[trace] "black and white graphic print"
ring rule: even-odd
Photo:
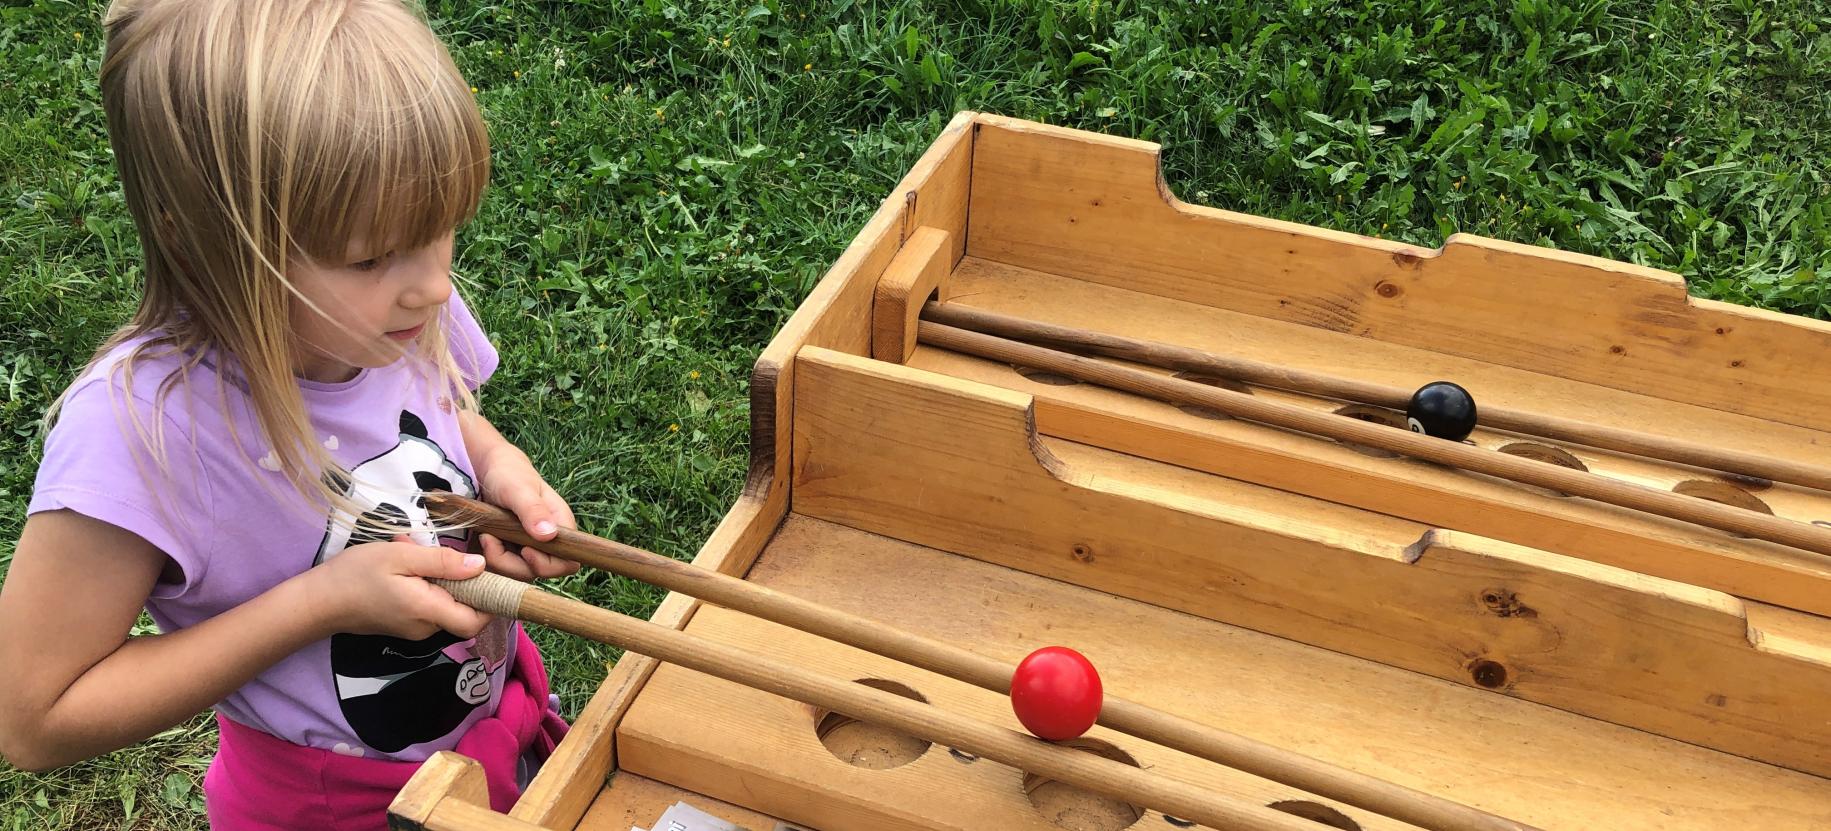
[[[489,700],[493,677],[505,664],[507,621],[497,620],[472,642],[442,631],[418,642],[382,635],[335,634],[331,639],[331,666],[342,713],[361,744],[381,753],[394,753],[413,745],[440,739],[461,725],[477,706]],[[445,490],[465,496],[475,496],[475,485],[429,437],[423,421],[411,412],[401,411],[399,443],[395,447],[352,468],[350,481],[338,481],[339,489],[364,512],[353,518],[341,511],[331,519],[313,565],[323,562],[352,546],[391,539],[396,529],[409,528],[416,541],[462,549],[469,535],[461,532],[436,538],[421,496],[424,491]]]

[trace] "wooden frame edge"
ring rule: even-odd
[[[980,124],[1023,134],[1072,139],[1138,155],[1148,160],[1159,199],[1180,214],[1265,229],[1288,235],[1354,246],[1399,259],[1414,262],[1439,258],[1452,249],[1464,246],[1532,257],[1635,277],[1687,297],[1684,278],[1676,273],[1587,254],[1543,246],[1515,242],[1464,232],[1452,233],[1435,249],[1376,237],[1192,203],[1178,196],[1163,173],[1161,143],[1121,137],[1082,129],[1033,122],[1002,116],[983,114],[976,119]],[[1830,333],[1831,324],[1813,320]]]
[[[1462,233],[1452,234],[1436,249],[1185,202],[1173,193],[1163,174],[1161,144],[988,115],[982,117],[975,171],[983,197],[971,213],[967,254],[1059,275],[1533,371],[1550,371],[1579,381],[1817,430],[1830,430],[1831,384],[1780,387],[1765,378],[1815,377],[1808,357],[1831,347],[1831,323],[1692,297],[1678,274],[1598,256]],[[1140,232],[1179,234],[1198,248],[1154,256],[1112,246],[1120,240],[1140,239]],[[1466,330],[1427,338],[1419,321],[1451,319],[1458,313],[1476,316]],[[1108,173],[1082,176],[1059,195],[1024,183],[1093,169]],[[1505,317],[1504,308],[1541,308],[1535,315]],[[1499,329],[1480,324],[1481,314],[1509,321]],[[1209,264],[1230,256],[1238,260],[1220,271]],[[1064,170],[1035,165],[1053,155]],[[1285,285],[1294,273],[1307,283],[1300,289]]]
[[[433,831],[446,824],[435,820],[435,816],[448,811],[451,806],[461,804],[489,811],[489,799],[484,770],[477,761],[451,751],[442,751],[432,755],[423,763],[389,805],[387,820],[390,831]]]

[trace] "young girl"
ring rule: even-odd
[[[145,256],[145,291],[135,318],[105,344],[56,406],[29,514],[0,598],[0,750],[18,766],[43,770],[127,746],[214,706],[221,735],[204,787],[212,827],[222,829],[383,829],[387,802],[431,752],[452,748],[485,762],[493,806],[503,811],[565,727],[553,713],[540,656],[517,624],[474,613],[422,578],[470,578],[486,567],[523,579],[562,575],[576,567],[481,535],[469,556],[467,534],[430,522],[417,494],[432,489],[479,495],[512,510],[539,540],[573,523],[567,504],[473,406],[473,390],[493,372],[498,358],[450,281],[453,231],[474,213],[489,170],[487,133],[471,91],[425,23],[397,0],[119,0],[109,9],[101,86],[112,147]],[[128,637],[143,606],[164,634]]]

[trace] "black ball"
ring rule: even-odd
[[[1465,389],[1454,383],[1438,380],[1419,388],[1409,401],[1407,409],[1407,424],[1412,431],[1453,441],[1461,441],[1471,433],[1477,423],[1477,409],[1473,398]]]

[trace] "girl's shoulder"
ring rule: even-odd
[[[56,414],[53,430],[67,423],[86,433],[112,424],[117,428],[126,425],[184,427],[208,410],[200,405],[206,401],[217,408],[240,396],[229,394],[246,390],[231,371],[225,372],[220,361],[207,352],[182,348],[160,331],[126,339],[98,357],[66,390]]]
[[[67,390],[46,434],[28,514],[64,509],[131,531],[161,550],[179,566],[185,580],[157,588],[155,597],[173,596],[185,582],[200,575],[208,557],[215,496],[205,442],[216,432],[192,422],[207,411],[221,379],[212,365],[148,335],[119,343],[100,356]]]

